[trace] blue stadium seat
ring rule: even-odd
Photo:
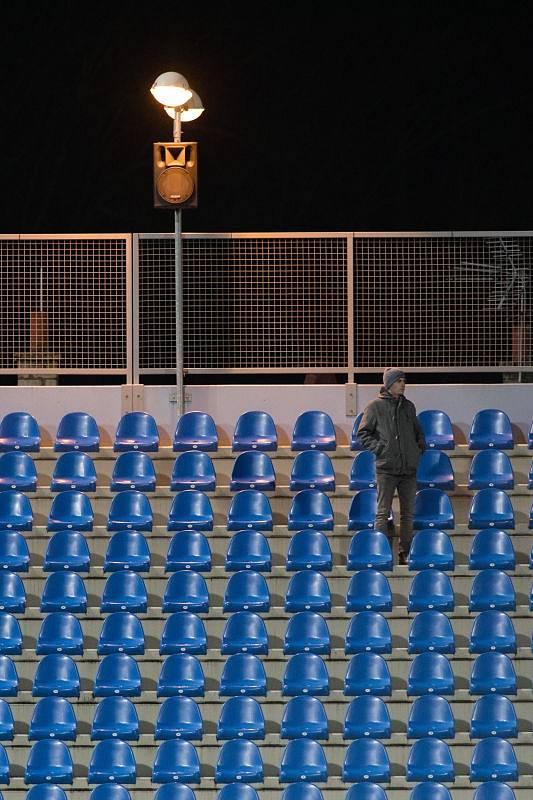
[[[232,499],[228,510],[227,529],[230,531],[237,531],[247,528],[262,531],[271,531],[273,527],[272,509],[268,498],[265,494],[255,489],[249,489],[238,492]]]
[[[104,620],[98,640],[97,653],[101,655],[118,652],[132,655],[144,653],[145,646],[144,633],[141,621],[133,614],[127,611],[118,611],[112,613]]]
[[[123,570],[111,573],[107,579],[102,592],[100,607],[101,612],[129,611],[133,613],[145,613],[147,609],[148,598],[145,584],[141,576],[135,572]]]
[[[197,450],[192,450],[181,453],[174,462],[171,475],[170,486],[171,491],[182,491],[188,489],[194,489],[206,492],[215,490],[216,486],[216,474],[212,460],[209,455],[205,452]]]
[[[213,529],[214,516],[212,507],[208,496],[204,492],[197,490],[185,490],[177,493],[171,504],[166,528],[170,531],[179,531],[188,529],[192,529],[202,531],[209,531]]]
[[[117,695],[124,696],[140,696],[142,680],[138,665],[134,658],[125,653],[112,653],[100,660],[96,673],[93,691],[94,697],[104,697]]]
[[[98,427],[94,418],[86,412],[71,412],[64,415],[59,422],[54,443],[54,451],[58,452],[71,451],[97,452],[99,450],[100,438]]]
[[[290,491],[300,491],[306,489],[316,489],[326,492],[335,492],[335,476],[332,462],[330,457],[325,452],[316,450],[306,450],[299,453],[295,458],[292,464],[291,469],[289,487]]]
[[[118,738],[124,741],[139,740],[139,720],[135,706],[128,698],[120,696],[108,696],[99,702],[94,713],[91,729],[91,740],[102,740]]]
[[[163,741],[159,746],[154,759],[152,774],[152,783],[171,783],[175,782],[200,783],[200,764],[196,748],[187,740],[174,739]]]
[[[87,610],[87,594],[83,580],[77,573],[68,571],[66,572],[52,572],[48,577],[45,583],[40,599],[40,611],[45,612],[68,611],[72,613],[80,613],[85,614]]]
[[[37,453],[41,446],[41,437],[37,420],[25,411],[15,411],[5,415],[0,423],[0,452],[7,452],[10,450],[22,450],[27,453]]]
[[[377,505],[377,490],[373,488],[359,490],[354,496],[350,504],[348,516],[348,529],[358,531],[366,528],[373,529],[375,520]]]
[[[160,788],[154,793],[154,800],[196,800],[195,794],[191,788],[185,784],[175,783],[168,783],[160,786]],[[115,798],[111,798],[111,800],[115,800]],[[103,797],[102,800],[106,800]]]
[[[89,800],[131,800],[131,795],[125,787],[118,784],[108,783],[110,784],[100,784],[93,789],[89,797]],[[50,798],[50,800],[63,800],[63,798]],[[47,798],[42,798],[42,800],[47,800]],[[36,800],[40,800],[37,797]]]
[[[216,736],[218,740],[228,740],[240,738],[255,740],[263,740],[265,736],[265,721],[261,706],[253,697],[245,696],[233,696],[226,701],[221,709],[217,727]]]
[[[409,797],[409,800],[452,800],[452,797],[448,788],[441,783],[429,781],[425,781],[416,785],[412,790]]]
[[[364,448],[358,437],[358,432],[359,426],[364,412],[360,412],[355,418],[351,433],[350,440],[350,450],[355,451],[363,451]]]
[[[450,782],[455,781],[455,767],[449,746],[441,739],[430,737],[426,737],[417,740],[410,748],[406,768],[406,781],[419,781],[430,780]]]
[[[304,737],[315,740],[325,740],[329,739],[328,719],[322,702],[315,697],[308,695],[300,695],[292,698],[285,706],[281,722],[280,735],[281,739],[296,739]]]
[[[290,740],[287,744],[282,754],[279,772],[279,781],[289,783],[304,781],[326,782],[328,778],[328,764],[322,746],[317,742],[309,739],[301,738]]]
[[[255,654],[268,654],[269,641],[265,623],[259,615],[250,611],[240,611],[230,616],[226,623],[222,636],[221,651],[223,655],[244,652]]]
[[[133,750],[129,744],[118,739],[111,739],[98,742],[94,748],[89,761],[87,783],[106,783],[110,781],[120,784],[136,784],[136,764]]]
[[[148,572],[150,568],[151,554],[145,537],[141,532],[135,531],[118,531],[109,540],[104,560],[104,572],[113,572],[123,570],[130,570],[136,572]]]
[[[67,796],[64,790],[56,784],[36,784],[29,789],[26,795],[26,800],[67,800]]]
[[[30,556],[28,546],[26,541],[22,534],[16,531],[0,531],[0,569],[16,572],[27,572],[29,568]]]
[[[439,569],[443,571],[453,571],[455,567],[455,556],[452,542],[448,534],[444,531],[432,528],[426,528],[416,532],[412,540],[408,556],[408,567],[410,571],[429,569]]]
[[[331,417],[326,412],[309,410],[304,412],[299,415],[295,422],[291,440],[291,451],[299,451],[313,449],[332,451],[336,449],[336,438],[335,429]]]
[[[356,455],[352,462],[349,478],[349,489],[352,491],[358,491],[364,489],[376,487],[376,477],[375,456],[372,452],[363,450]]]
[[[372,568],[381,571],[392,571],[393,567],[392,552],[390,544],[385,534],[378,530],[359,530],[352,538],[349,547],[347,558],[347,570],[361,570],[367,568]]]
[[[297,571],[307,569],[314,569],[318,571],[330,571],[333,565],[333,561],[331,549],[328,539],[321,531],[315,530],[303,530],[295,533],[291,538],[288,545],[286,564],[287,571]]]
[[[533,460],[532,460],[529,468],[528,477],[528,489],[533,489]],[[529,444],[529,448],[533,450],[533,444]],[[533,423],[532,425],[532,430],[533,428]]]
[[[113,496],[109,508],[107,522],[107,530],[111,531],[128,530],[151,531],[153,524],[153,514],[150,502],[146,496],[142,492],[135,490],[125,490]]]
[[[345,653],[350,654],[362,652],[392,653],[392,637],[388,622],[384,616],[378,612],[370,610],[365,610],[354,615],[349,621],[345,641]]]
[[[51,739],[44,739],[36,742],[32,747],[28,756],[24,777],[24,783],[29,784],[50,783],[60,783],[73,784],[73,761],[68,747],[62,741]]]
[[[481,450],[474,456],[470,465],[468,480],[468,489],[475,490],[486,488],[495,488],[503,490],[514,489],[514,472],[509,457],[505,452],[498,450]]]
[[[182,415],[179,419],[177,423],[173,438],[173,451],[179,451],[198,450],[207,452],[216,451],[218,448],[218,437],[215,423],[212,417],[207,413],[196,411],[191,411]]]
[[[26,452],[38,452],[40,448],[41,438],[38,424],[34,417],[30,414],[26,412],[13,412],[5,415],[0,422],[0,452],[19,450]]]
[[[449,496],[439,489],[433,489],[430,488],[417,490],[415,501],[413,526],[417,530],[421,530],[427,528],[435,528],[445,530],[455,528],[455,521],[453,508]]]
[[[407,682],[407,696],[419,696],[428,694],[451,695],[455,694],[455,687],[454,674],[449,660],[440,653],[426,651],[416,656],[411,663],[409,670]]]
[[[417,698],[410,707],[407,725],[407,737],[418,739],[432,736],[442,739],[453,739],[455,735],[455,720],[449,702],[443,697],[437,695],[427,694]]]
[[[449,577],[443,572],[437,569],[428,568],[419,572],[413,577],[408,595],[407,604],[407,612],[423,611],[429,609],[435,609],[439,611],[453,611],[455,606],[455,600],[453,588]]]
[[[179,695],[194,697],[204,697],[205,685],[205,678],[201,663],[195,656],[188,653],[177,653],[169,656],[162,664],[157,686],[157,696],[165,697]]]
[[[361,738],[352,741],[347,749],[342,766],[342,779],[345,783],[366,781],[379,782],[390,782],[390,764],[386,749],[380,741],[372,738]]]
[[[215,772],[215,783],[232,783],[236,781],[250,783],[263,782],[263,764],[260,752],[256,744],[249,740],[235,739],[227,742],[219,749]]]
[[[205,579],[199,572],[184,570],[179,570],[171,575],[165,588],[162,600],[162,609],[164,613],[180,611],[189,611],[195,613],[207,613],[209,609],[209,593]]]
[[[56,696],[43,697],[34,707],[29,725],[28,740],[37,740],[54,738],[65,741],[76,741],[77,731],[77,722],[73,707],[67,698]]]
[[[314,570],[303,570],[291,576],[286,592],[284,606],[286,612],[296,612],[310,610],[317,612],[329,612],[331,609],[331,594],[327,580],[324,575]]]
[[[492,568],[497,568],[503,570],[514,570],[516,566],[516,557],[511,538],[504,530],[489,528],[485,528],[477,533],[473,540],[469,555],[469,569],[474,570],[478,570]]]
[[[15,665],[11,658],[6,655],[0,655],[0,697],[15,697],[18,693],[18,677]]]
[[[228,657],[222,666],[219,691],[220,696],[236,696],[240,695],[255,696],[265,696],[267,692],[267,680],[264,666],[261,660],[255,655],[246,653],[236,653]]]
[[[281,800],[324,800],[322,793],[316,785],[304,781],[300,781],[288,785],[283,792]]]
[[[346,711],[343,728],[343,739],[371,738],[376,739],[389,739],[391,735],[391,720],[387,706],[381,698],[373,695],[361,695],[351,701]]]
[[[326,620],[321,615],[311,611],[297,612],[288,622],[284,638],[283,652],[287,655],[302,652],[310,652],[318,654],[329,654],[331,649],[330,636]]]
[[[242,570],[231,575],[226,585],[223,600],[223,613],[228,613],[245,610],[249,610],[257,612],[267,612],[270,608],[270,596],[268,586],[264,576],[257,572],[253,571]]]
[[[533,529],[533,503],[532,503],[529,514],[528,528],[531,529]]]
[[[439,450],[453,450],[455,446],[454,434],[452,424],[449,416],[443,410],[422,410],[418,415],[418,420],[422,428],[428,448]]]
[[[186,611],[180,611],[172,614],[166,621],[161,635],[160,646],[160,654],[187,653],[194,654],[205,654],[207,650],[207,635],[203,622],[196,614]]]
[[[156,477],[155,470],[152,459],[147,453],[139,451],[128,451],[119,454],[114,464],[110,484],[110,490],[113,492],[119,492],[129,490],[136,490],[142,492],[151,492],[155,491],[156,485]]]
[[[0,654],[5,655],[18,655],[22,653],[22,645],[23,641],[22,634],[19,623],[15,616],[6,612],[0,612]]]
[[[356,696],[368,694],[380,696],[390,696],[392,689],[391,677],[387,663],[380,654],[365,651],[357,654],[352,657],[347,668],[344,683],[344,694],[348,696]]]
[[[76,490],[82,492],[92,492],[96,491],[97,478],[94,463],[91,457],[82,452],[71,451],[62,454],[56,461],[53,472],[50,486],[51,492],[61,492],[71,490]]]
[[[488,527],[493,527],[503,529],[514,529],[515,525],[514,513],[511,501],[508,495],[503,490],[497,489],[488,488],[479,490],[472,499],[470,507],[468,525],[469,529],[482,529]]]
[[[502,611],[491,609],[482,612],[474,619],[471,632],[469,646],[469,653],[483,653],[489,651],[497,651],[501,653],[515,653],[517,647],[515,630],[511,618]]]
[[[408,653],[411,654],[429,651],[444,653],[455,653],[454,633],[449,619],[444,613],[434,610],[426,610],[416,615],[411,624],[408,637]]]
[[[37,639],[35,651],[37,655],[43,655],[51,653],[63,653],[69,655],[82,655],[84,644],[83,632],[79,620],[68,612],[59,611],[51,613],[43,619]]]
[[[496,609],[502,611],[516,610],[516,597],[512,579],[500,569],[490,568],[479,572],[473,579],[469,596],[469,611],[483,611],[489,609]]]
[[[263,411],[249,411],[240,415],[236,423],[232,439],[232,448],[233,452],[254,450],[269,451],[273,451],[277,450],[278,440],[276,427],[272,418],[269,414]]]
[[[66,570],[70,570],[78,572],[88,572],[90,567],[90,554],[87,542],[85,538],[81,532],[73,530],[63,530],[55,533],[49,539],[44,558],[43,565],[44,572],[53,572]]]
[[[16,573],[8,571],[0,571],[0,611],[6,611],[12,613],[24,613],[26,605],[26,595],[23,581]]]
[[[8,530],[31,531],[33,524],[33,514],[31,504],[28,498],[22,493],[18,491],[9,489],[0,493],[0,530]]]
[[[229,542],[225,559],[225,571],[231,571],[248,570],[253,569],[258,572],[264,571],[270,573],[272,565],[272,559],[270,547],[267,539],[262,532],[252,530],[244,530],[235,532]]]
[[[473,800],[516,800],[514,791],[506,784],[498,781],[489,781],[480,784],[474,793]]]
[[[61,492],[55,496],[52,502],[48,519],[47,530],[52,532],[66,530],[93,531],[94,515],[90,500],[86,495],[79,491],[75,490],[67,490]],[[0,493],[0,503],[2,495]]]
[[[160,705],[156,720],[154,736],[155,740],[163,740],[180,738],[186,740],[201,740],[203,736],[203,721],[197,702],[189,696],[174,695],[168,698]]]
[[[453,468],[449,457],[445,452],[438,450],[431,450],[427,449],[422,455],[419,462],[416,475],[418,489],[431,488],[435,488],[446,491],[452,491],[455,487],[455,480]]]
[[[165,564],[165,571],[169,572],[181,570],[193,570],[198,572],[211,571],[212,557],[211,550],[207,539],[202,532],[194,530],[182,530],[174,535],[169,544]]]
[[[292,500],[289,510],[288,517],[288,531],[312,528],[326,530],[333,530],[334,524],[334,520],[333,509],[329,497],[323,492],[317,489],[304,489],[297,493]]]
[[[37,488],[37,473],[34,461],[31,456],[24,452],[11,451],[4,453],[0,456],[0,491],[4,491],[9,489],[24,492],[34,492]]]
[[[152,416],[144,412],[137,412],[124,413],[119,422],[116,431],[113,446],[114,452],[119,452],[133,450],[139,450],[147,452],[156,452],[159,448],[159,434],[155,420]]]
[[[514,443],[512,429],[509,418],[505,412],[497,409],[482,409],[476,413],[472,422],[469,434],[469,450],[481,450],[489,448],[500,449],[513,449]]]
[[[241,453],[234,461],[231,474],[230,483],[230,491],[239,491],[247,489],[257,489],[261,491],[271,491],[275,489],[276,479],[274,468],[270,456],[266,453],[252,450]]]
[[[0,784],[9,784],[10,780],[10,766],[6,750],[1,744],[0,747]]]
[[[518,781],[519,777],[518,762],[512,745],[507,741],[499,737],[481,739],[474,747],[470,768],[470,781]]]
[[[371,568],[361,570],[353,575],[347,590],[345,607],[347,611],[354,611],[372,610],[382,612],[392,611],[392,594],[388,578],[381,572]]]
[[[36,667],[32,689],[32,695],[38,697],[55,696],[68,697],[78,697],[80,692],[80,678],[76,664],[71,657],[67,655],[54,653],[47,655],[39,661]]]
[[[352,785],[346,794],[346,800],[387,800],[387,796],[382,787],[377,784],[370,781],[363,781],[363,782]]]
[[[7,741],[13,740],[14,736],[14,731],[15,725],[13,715],[10,704],[4,700],[0,700],[0,740]]]
[[[302,695],[325,696],[329,695],[329,677],[327,668],[323,660],[319,655],[312,653],[299,653],[292,656],[287,663],[284,671],[282,683],[282,696],[295,696]]]
[[[470,678],[469,690],[470,694],[481,695],[496,693],[508,695],[517,693],[517,680],[513,664],[506,654],[498,652],[489,651],[478,655],[472,666]]]
[[[495,736],[506,739],[518,737],[518,721],[513,704],[505,695],[494,694],[481,696],[476,702],[472,712],[470,728],[470,737],[479,739]]]

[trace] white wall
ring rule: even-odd
[[[221,445],[230,442],[235,423],[241,413],[248,410],[264,410],[272,415],[277,425],[281,444],[289,442],[295,420],[300,413],[309,409],[323,410],[331,415],[337,427],[339,444],[348,443],[354,419],[346,415],[346,387],[342,385],[223,385],[186,387],[192,399],[186,410],[202,410],[212,415],[219,429]],[[508,414],[514,426],[516,441],[526,441],[533,416],[533,384],[433,385],[408,385],[406,394],[415,404],[418,411],[433,408],[445,411],[453,421],[457,442],[465,441],[475,412],[482,408],[499,408]],[[103,444],[110,444],[122,410],[122,390],[120,386],[46,387],[10,387],[0,389],[0,417],[11,411],[24,410],[34,415],[41,426],[44,444],[51,443],[60,418],[69,411],[86,411],[94,416],[100,426]],[[176,422],[176,405],[170,401],[175,391],[172,386],[145,386],[143,390],[143,408],[155,417],[161,432],[162,443],[170,443]],[[358,414],[377,393],[378,385],[358,385],[356,391],[356,410]]]

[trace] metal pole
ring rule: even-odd
[[[177,412],[180,417],[184,412],[183,367],[183,316],[182,261],[182,212],[180,208],[174,212],[175,265],[175,335],[176,357],[176,400]],[[181,111],[176,107],[173,132],[175,142],[181,142]]]

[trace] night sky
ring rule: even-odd
[[[525,230],[533,229],[533,4],[515,0],[355,1],[346,9],[346,3],[256,3],[112,2],[29,2],[3,3],[0,36],[2,58],[1,159],[2,200],[0,223],[1,233],[71,233],[171,231],[172,213],[152,209],[152,141],[172,139],[172,122],[148,91],[156,76],[168,70],[183,72],[207,109],[199,121],[185,125],[183,138],[199,142],[199,209],[184,212],[184,231]]]

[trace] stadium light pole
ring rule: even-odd
[[[204,111],[202,102],[197,93],[192,90],[184,76],[176,72],[167,72],[158,76],[150,90],[155,99],[164,106],[165,111],[174,120],[173,127],[173,142],[181,142],[181,124],[198,118]],[[184,412],[183,367],[183,294],[182,261],[182,209],[177,206],[174,210],[175,276],[175,325],[177,408],[177,412],[180,417]]]

